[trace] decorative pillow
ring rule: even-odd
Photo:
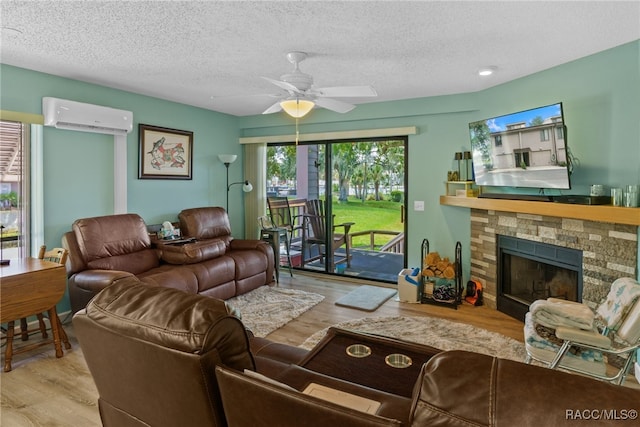
[[[162,253],[160,258],[166,263],[179,265],[188,264],[192,264],[219,257],[225,254],[226,250],[226,246],[223,240],[217,239],[213,240],[200,241],[179,245],[164,244],[161,248]]]

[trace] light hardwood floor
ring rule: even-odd
[[[324,295],[325,299],[311,310],[303,314],[268,336],[272,340],[299,346],[308,337],[319,330],[341,322],[367,317],[396,316],[410,316],[414,317],[429,316],[443,318],[454,321],[471,324],[489,330],[500,333],[523,342],[523,323],[502,313],[484,306],[474,307],[468,304],[464,304],[455,309],[447,307],[424,304],[414,304],[397,302],[392,298],[374,312],[369,312],[336,306],[334,302],[363,283],[344,281],[332,280],[320,275],[295,273],[295,277],[291,278],[286,272],[282,272],[279,286],[285,288],[294,288],[306,290]]]
[[[74,333],[70,322],[66,322],[65,328],[74,347],[60,359],[56,359],[52,351],[45,347],[34,353],[15,356],[12,372],[0,374],[0,385],[2,408],[0,415],[0,426],[20,427],[25,426],[66,426],[101,427],[96,401],[97,392],[91,378],[87,373]],[[475,307],[465,304],[456,309],[431,305],[400,303],[392,298],[373,313],[336,306],[334,302],[363,283],[333,280],[322,276],[296,273],[293,279],[284,271],[278,286],[304,290],[324,295],[325,299],[318,305],[268,336],[272,340],[298,346],[314,333],[329,326],[345,321],[366,317],[393,316],[433,316],[470,324],[509,336],[519,341],[523,340],[523,323],[488,307]],[[37,359],[44,363],[30,363]],[[78,364],[84,369],[78,371]]]

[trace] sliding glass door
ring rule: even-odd
[[[405,242],[406,220],[404,202],[406,186],[406,166],[407,137],[387,139],[319,142],[269,146],[267,154],[267,197],[287,196],[294,221],[299,227],[292,236],[291,255],[292,265],[297,268],[331,274],[337,274],[390,283],[396,283],[398,273],[405,265]],[[283,262],[289,261],[283,256]]]

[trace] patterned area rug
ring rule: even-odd
[[[246,294],[226,300],[228,304],[240,311],[242,321],[246,328],[252,331],[255,336],[264,337],[310,309],[322,301],[325,296],[300,290],[263,286]]]
[[[509,337],[473,326],[432,317],[371,317],[344,322],[333,326],[340,328],[377,334],[428,345],[444,350],[466,350],[523,362],[526,356],[524,344]],[[309,350],[326,335],[327,329],[323,329],[310,337],[299,346]]]

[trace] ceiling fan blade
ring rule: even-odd
[[[315,92],[319,93],[321,96],[334,97],[373,97],[377,96],[376,90],[372,86],[366,85],[364,86],[353,86],[331,87],[327,87],[315,89]]]
[[[297,93],[302,93],[297,87],[290,83],[278,80],[273,79],[266,77],[262,77],[262,78],[275,85],[285,90]]]
[[[270,114],[279,112],[283,109],[282,108],[280,104],[280,101],[278,101],[261,113],[264,114]]]
[[[355,108],[355,105],[350,104],[340,101],[329,98],[321,98],[316,98],[315,102],[318,106],[340,113],[345,113],[350,111]]]

